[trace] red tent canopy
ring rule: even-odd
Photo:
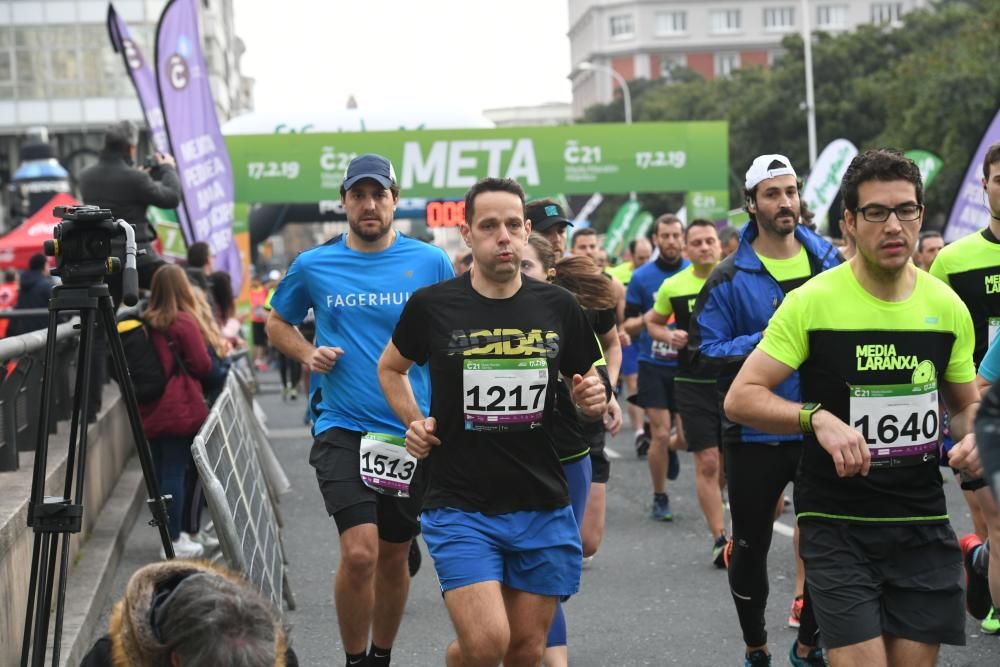
[[[7,234],[0,238],[0,270],[13,268],[26,271],[31,256],[42,251],[42,245],[44,241],[52,238],[52,230],[59,221],[52,213],[54,206],[76,206],[80,203],[68,193],[58,193],[33,215]]]

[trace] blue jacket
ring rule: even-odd
[[[758,225],[752,220],[741,230],[739,248],[715,268],[698,297],[692,316],[688,347],[693,353],[695,362],[718,378],[718,389],[723,396],[746,358],[758,344],[769,321],[786,294],[761,262],[750,243],[758,236]],[[805,247],[813,276],[840,263],[844,260],[830,243],[804,226],[798,225],[794,231],[795,237]],[[778,435],[766,433],[730,422],[723,416],[723,443],[792,441],[801,440],[801,435]],[[800,401],[799,379],[797,371],[774,390],[787,400]]]

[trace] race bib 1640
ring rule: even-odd
[[[850,387],[850,422],[864,437],[869,447],[873,467],[889,467],[899,465],[910,465],[936,458],[939,440],[939,409],[936,382],[920,384],[884,385],[860,385]]]

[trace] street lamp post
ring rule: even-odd
[[[625,78],[611,67],[602,65],[598,65],[588,61],[584,61],[578,65],[578,69],[582,71],[600,71],[608,74],[620,85],[623,95],[625,123],[628,125],[632,125],[632,114],[630,90],[627,82]],[[634,191],[630,193],[630,200],[636,200],[636,194]]]
[[[808,139],[809,161],[810,168],[814,165],[817,155],[817,146],[814,90],[812,60],[811,35],[809,16],[809,0],[801,0],[802,20],[802,36],[804,44],[804,59],[806,94],[806,106]]]

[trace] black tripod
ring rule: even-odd
[[[109,343],[115,378],[120,386],[145,481],[152,518],[149,524],[158,527],[165,554],[172,559],[174,554],[167,526],[167,497],[160,496],[148,443],[144,435],[141,419],[123,348],[117,332],[113,302],[102,276],[121,269],[120,259],[106,256],[104,260],[89,260],[59,265],[64,284],[54,289],[50,302],[38,436],[27,524],[35,531],[27,609],[22,646],[21,667],[43,667],[45,660],[53,593],[57,593],[52,666],[58,667],[68,572],[70,536],[81,531],[87,450],[87,408],[89,404],[95,328],[100,325]],[[60,312],[80,311],[80,338],[63,497],[44,497],[45,488],[50,418],[56,349],[56,330]],[[87,225],[87,235],[109,230],[108,239],[117,226],[126,230],[128,252],[123,279],[126,305],[137,303],[137,276],[135,272],[135,248],[133,230],[126,222],[110,220],[110,211],[85,207],[78,208],[104,212],[106,229]],[[56,242],[46,241],[46,254],[60,256],[59,231],[57,226]],[[63,232],[63,249],[72,248],[73,234],[71,227]],[[57,208],[56,214],[70,220],[93,221],[83,217],[71,218]],[[75,284],[85,280],[90,283],[88,276],[96,276],[91,284]],[[59,567],[58,580],[55,571],[58,561]],[[93,211],[81,211],[94,216]]]

